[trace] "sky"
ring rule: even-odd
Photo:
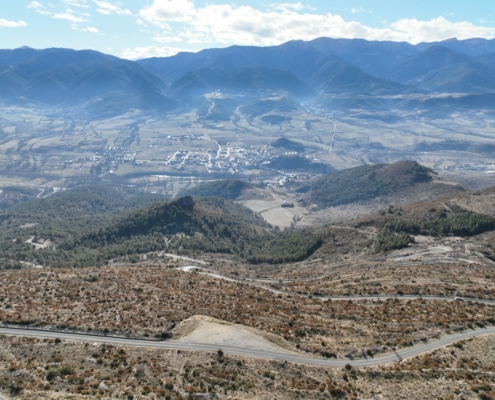
[[[348,38],[360,38],[371,40],[406,41],[412,43],[437,41],[455,37],[460,40],[476,37],[490,39],[495,38],[495,9],[493,0],[312,0],[308,2],[274,2],[267,0],[241,1],[237,0],[0,0],[0,48],[16,48],[24,46],[35,48],[60,47],[78,49],[90,49],[128,59],[136,59],[157,56],[170,56],[182,51],[198,51],[202,49],[235,45],[248,45],[265,46],[276,45],[292,40],[309,40],[319,37]]]

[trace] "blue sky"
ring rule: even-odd
[[[196,51],[204,48],[223,47],[235,44],[244,45],[276,45],[292,39],[308,40],[322,36],[415,42],[441,40],[453,37],[464,39],[474,37],[495,38],[495,8],[492,0],[404,0],[395,2],[380,0],[335,0],[303,2],[278,2],[256,0],[247,2],[219,0],[34,0],[0,0],[0,48],[12,48],[27,46],[36,48],[61,47],[80,49],[92,49],[122,57],[133,59],[154,56],[167,56],[182,51]]]

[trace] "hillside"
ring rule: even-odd
[[[319,108],[334,109],[333,102],[341,109],[355,108],[384,111],[395,105],[375,99],[364,102],[348,97],[358,95],[377,96],[406,95],[431,92],[458,93],[495,93],[493,61],[494,46],[492,41],[474,39],[463,41],[452,40],[414,45],[408,43],[367,41],[360,39],[341,39],[319,38],[311,41],[292,41],[276,46],[261,47],[243,46],[203,50],[197,53],[180,53],[171,57],[145,59],[134,62],[90,50],[52,49],[39,50],[28,48],[0,51],[0,99],[3,104],[42,107],[67,107],[83,111],[83,117],[103,118],[120,115],[133,109],[156,113],[168,112],[182,105],[195,107],[199,96],[219,90],[229,92],[230,95],[243,97],[247,90],[253,97],[242,98],[239,104],[256,101],[269,91],[274,95],[288,93],[295,97],[294,105],[288,112],[300,108],[300,99],[310,100],[327,95],[348,96],[343,99],[332,98],[316,100]],[[434,103],[408,101],[406,106],[418,109],[438,110]],[[235,112],[230,108],[218,116],[212,116],[211,121],[227,121]],[[470,109],[487,108],[483,102],[468,102],[463,106]],[[257,117],[264,113],[250,111],[245,113]],[[281,119],[267,119],[267,123],[276,124]]]
[[[309,230],[278,233],[258,215],[243,206],[214,197],[196,199],[186,196],[170,202],[146,208],[117,219],[97,230],[79,237],[69,239],[60,245],[60,249],[70,254],[97,251],[98,257],[103,260],[118,258],[128,259],[127,255],[133,255],[166,250],[184,254],[207,253],[233,254],[253,264],[262,263],[274,264],[302,260],[308,257],[323,244],[320,234]]]
[[[305,148],[303,144],[294,141],[284,137],[278,139],[272,143],[271,144],[272,147],[277,148],[282,148],[290,151],[294,151],[298,153],[303,153],[305,152]]]
[[[300,172],[312,174],[327,174],[335,170],[334,168],[327,164],[320,162],[316,162],[312,160],[305,157],[295,155],[293,156],[281,156],[277,157],[266,164],[266,167],[277,170],[281,170],[295,172]]]
[[[407,58],[389,68],[390,78],[399,82],[407,82],[420,80],[420,77],[429,73],[436,71],[455,65],[465,63],[469,61],[469,57],[462,55],[443,46],[433,46],[418,54]]]
[[[244,105],[240,108],[241,112],[249,116],[254,117],[262,116],[263,115],[274,112],[281,113],[288,113],[301,109],[300,105],[293,99],[285,96],[282,97],[263,99],[253,101]]]
[[[68,235],[79,234],[88,229],[93,229],[115,215],[163,201],[165,197],[160,195],[145,194],[138,191],[121,187],[105,186],[95,186],[82,187],[58,193],[53,194],[45,198],[36,198],[10,207],[0,213],[0,223],[6,228],[15,232],[20,232],[19,227],[27,224],[33,225],[28,229],[24,227],[24,234],[29,233],[38,237],[43,237],[55,242],[65,239]],[[9,189],[6,193],[26,193],[26,190],[18,189]],[[5,228],[3,234],[7,233]]]
[[[317,89],[318,92],[322,94],[336,93],[340,94],[344,93],[365,94],[392,94],[405,93],[410,91],[414,91],[414,88],[405,86],[399,83],[370,75],[363,71],[351,65],[335,61],[330,61],[318,69],[313,75],[310,80],[311,86]]]
[[[303,197],[306,201],[322,207],[329,207],[359,202],[365,202],[379,197],[404,196],[406,191],[416,191],[416,197],[423,191],[419,187],[428,184],[428,190],[433,190],[435,175],[431,170],[413,161],[401,161],[393,164],[371,165],[366,165],[331,173],[312,181],[309,185],[299,188],[299,192],[305,193]],[[450,185],[447,189],[453,192],[463,191],[462,187]]]
[[[0,212],[0,224],[3,228],[0,232],[0,251],[4,257],[0,257],[0,269],[6,265],[10,265],[9,261],[20,261],[38,264],[51,263],[62,263],[67,260],[78,258],[54,250],[59,244],[105,225],[116,216],[157,203],[163,202],[165,196],[146,194],[131,188],[93,185],[76,188],[62,192],[51,194],[45,198],[36,198],[17,204],[11,204],[26,196],[33,195],[33,192],[25,189],[11,188],[2,193],[3,201],[9,201],[11,206]],[[30,242],[39,243],[42,250],[36,250]],[[9,199],[15,195],[15,201]]]
[[[171,84],[169,94],[176,97],[187,96],[197,96],[218,90],[225,90],[233,92],[246,90],[257,91],[255,90],[264,91],[270,90],[287,92],[300,97],[306,97],[314,94],[313,90],[306,84],[289,71],[270,68],[264,66],[244,67],[227,74],[223,69],[203,68],[189,72]]]
[[[111,244],[137,236],[144,236],[156,234],[167,235],[175,235],[179,234],[193,236],[198,234],[208,238],[233,239],[246,235],[251,235],[259,229],[263,229],[268,227],[260,217],[248,210],[233,203],[226,202],[218,198],[207,198],[195,201],[190,195],[174,201],[143,209],[115,222],[110,225],[81,237],[78,241],[86,247],[100,247],[104,244]]]
[[[81,51],[66,49],[53,49],[41,51],[31,51],[19,49],[10,54],[3,53],[4,62],[14,62],[0,74],[0,97],[4,102],[43,106],[62,105],[66,107],[80,107],[92,102],[97,104],[96,108],[101,108],[102,104],[110,103],[114,104],[102,106],[108,109],[95,117],[119,115],[131,108],[166,111],[174,108],[178,105],[162,94],[168,86],[159,78],[136,63],[89,50]],[[92,112],[91,105],[85,109]]]
[[[196,186],[190,189],[188,189],[180,193],[180,196],[207,197],[220,197],[226,200],[234,200],[240,197],[244,191],[255,187],[255,185],[245,181],[230,179],[228,180],[222,180],[204,183]]]
[[[492,205],[494,189],[492,188],[479,193],[465,193],[427,201],[408,204],[400,207],[389,206],[388,209],[360,218],[350,224],[356,228],[373,227],[378,231],[374,241],[374,252],[385,252],[406,247],[415,241],[412,237],[418,235],[437,238],[453,236],[466,238],[473,237],[480,237],[482,242],[486,242],[480,235],[486,232],[495,232],[495,213]],[[493,250],[491,246],[482,249],[485,256],[493,258]]]

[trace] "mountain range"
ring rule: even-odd
[[[471,109],[490,109],[495,91],[495,40],[473,39],[460,41],[455,39],[414,45],[404,42],[380,42],[357,39],[320,38],[310,41],[291,41],[278,46],[265,47],[243,46],[204,50],[196,53],[180,53],[172,57],[154,58],[131,61],[89,50],[53,49],[37,50],[25,47],[12,50],[0,50],[0,101],[5,105],[37,106],[78,109],[93,117],[99,118],[125,113],[132,108],[163,113],[181,106],[198,106],[206,94],[216,92],[243,97],[233,108],[284,93],[292,100],[327,109],[388,107],[411,108],[429,106],[433,94],[445,93],[443,105],[455,107],[460,104]]]

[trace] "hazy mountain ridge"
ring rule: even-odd
[[[291,93],[297,96],[303,97],[313,95],[314,91],[306,84],[289,71],[283,70],[277,70],[263,66],[255,67],[244,67],[229,73],[219,69],[203,68],[190,72],[171,84],[169,94],[175,97],[181,97],[190,95],[199,96],[217,90],[239,91],[246,90],[279,90]]]
[[[452,40],[414,45],[396,42],[376,42],[359,39],[341,39],[319,38],[308,42],[294,41],[271,47],[236,46],[220,49],[209,49],[194,53],[180,53],[171,57],[146,59],[133,62],[89,50],[53,49],[38,50],[27,48],[0,51],[0,99],[6,105],[13,104],[83,108],[88,116],[101,117],[122,114],[133,108],[149,111],[167,112],[182,104],[191,106],[197,104],[197,99],[205,94],[219,90],[235,95],[248,90],[261,99],[268,92],[286,93],[297,97],[297,102],[327,95],[346,96],[389,96],[436,93],[464,93],[468,95],[483,93],[495,93],[495,40],[472,39],[464,41]],[[377,99],[354,105],[340,99],[337,107],[379,108],[386,106]],[[465,106],[474,109],[491,108],[487,97],[480,97],[477,101],[465,102]],[[333,108],[331,102],[318,100],[316,105]],[[405,107],[417,107],[418,103],[404,101]],[[458,100],[447,98],[451,105],[456,105]],[[253,101],[252,97],[242,101]]]
[[[99,108],[101,103],[111,103],[104,115],[120,114],[131,108],[166,110],[176,107],[176,103],[162,94],[169,88],[162,80],[134,62],[88,50],[78,51],[67,49],[52,49],[37,51],[23,48],[9,52],[3,51],[0,55],[0,65],[3,65],[3,70],[0,74],[1,99],[7,103],[48,106],[83,107],[89,106],[86,110],[91,112],[91,103],[97,103]],[[9,64],[19,60],[18,64]]]

